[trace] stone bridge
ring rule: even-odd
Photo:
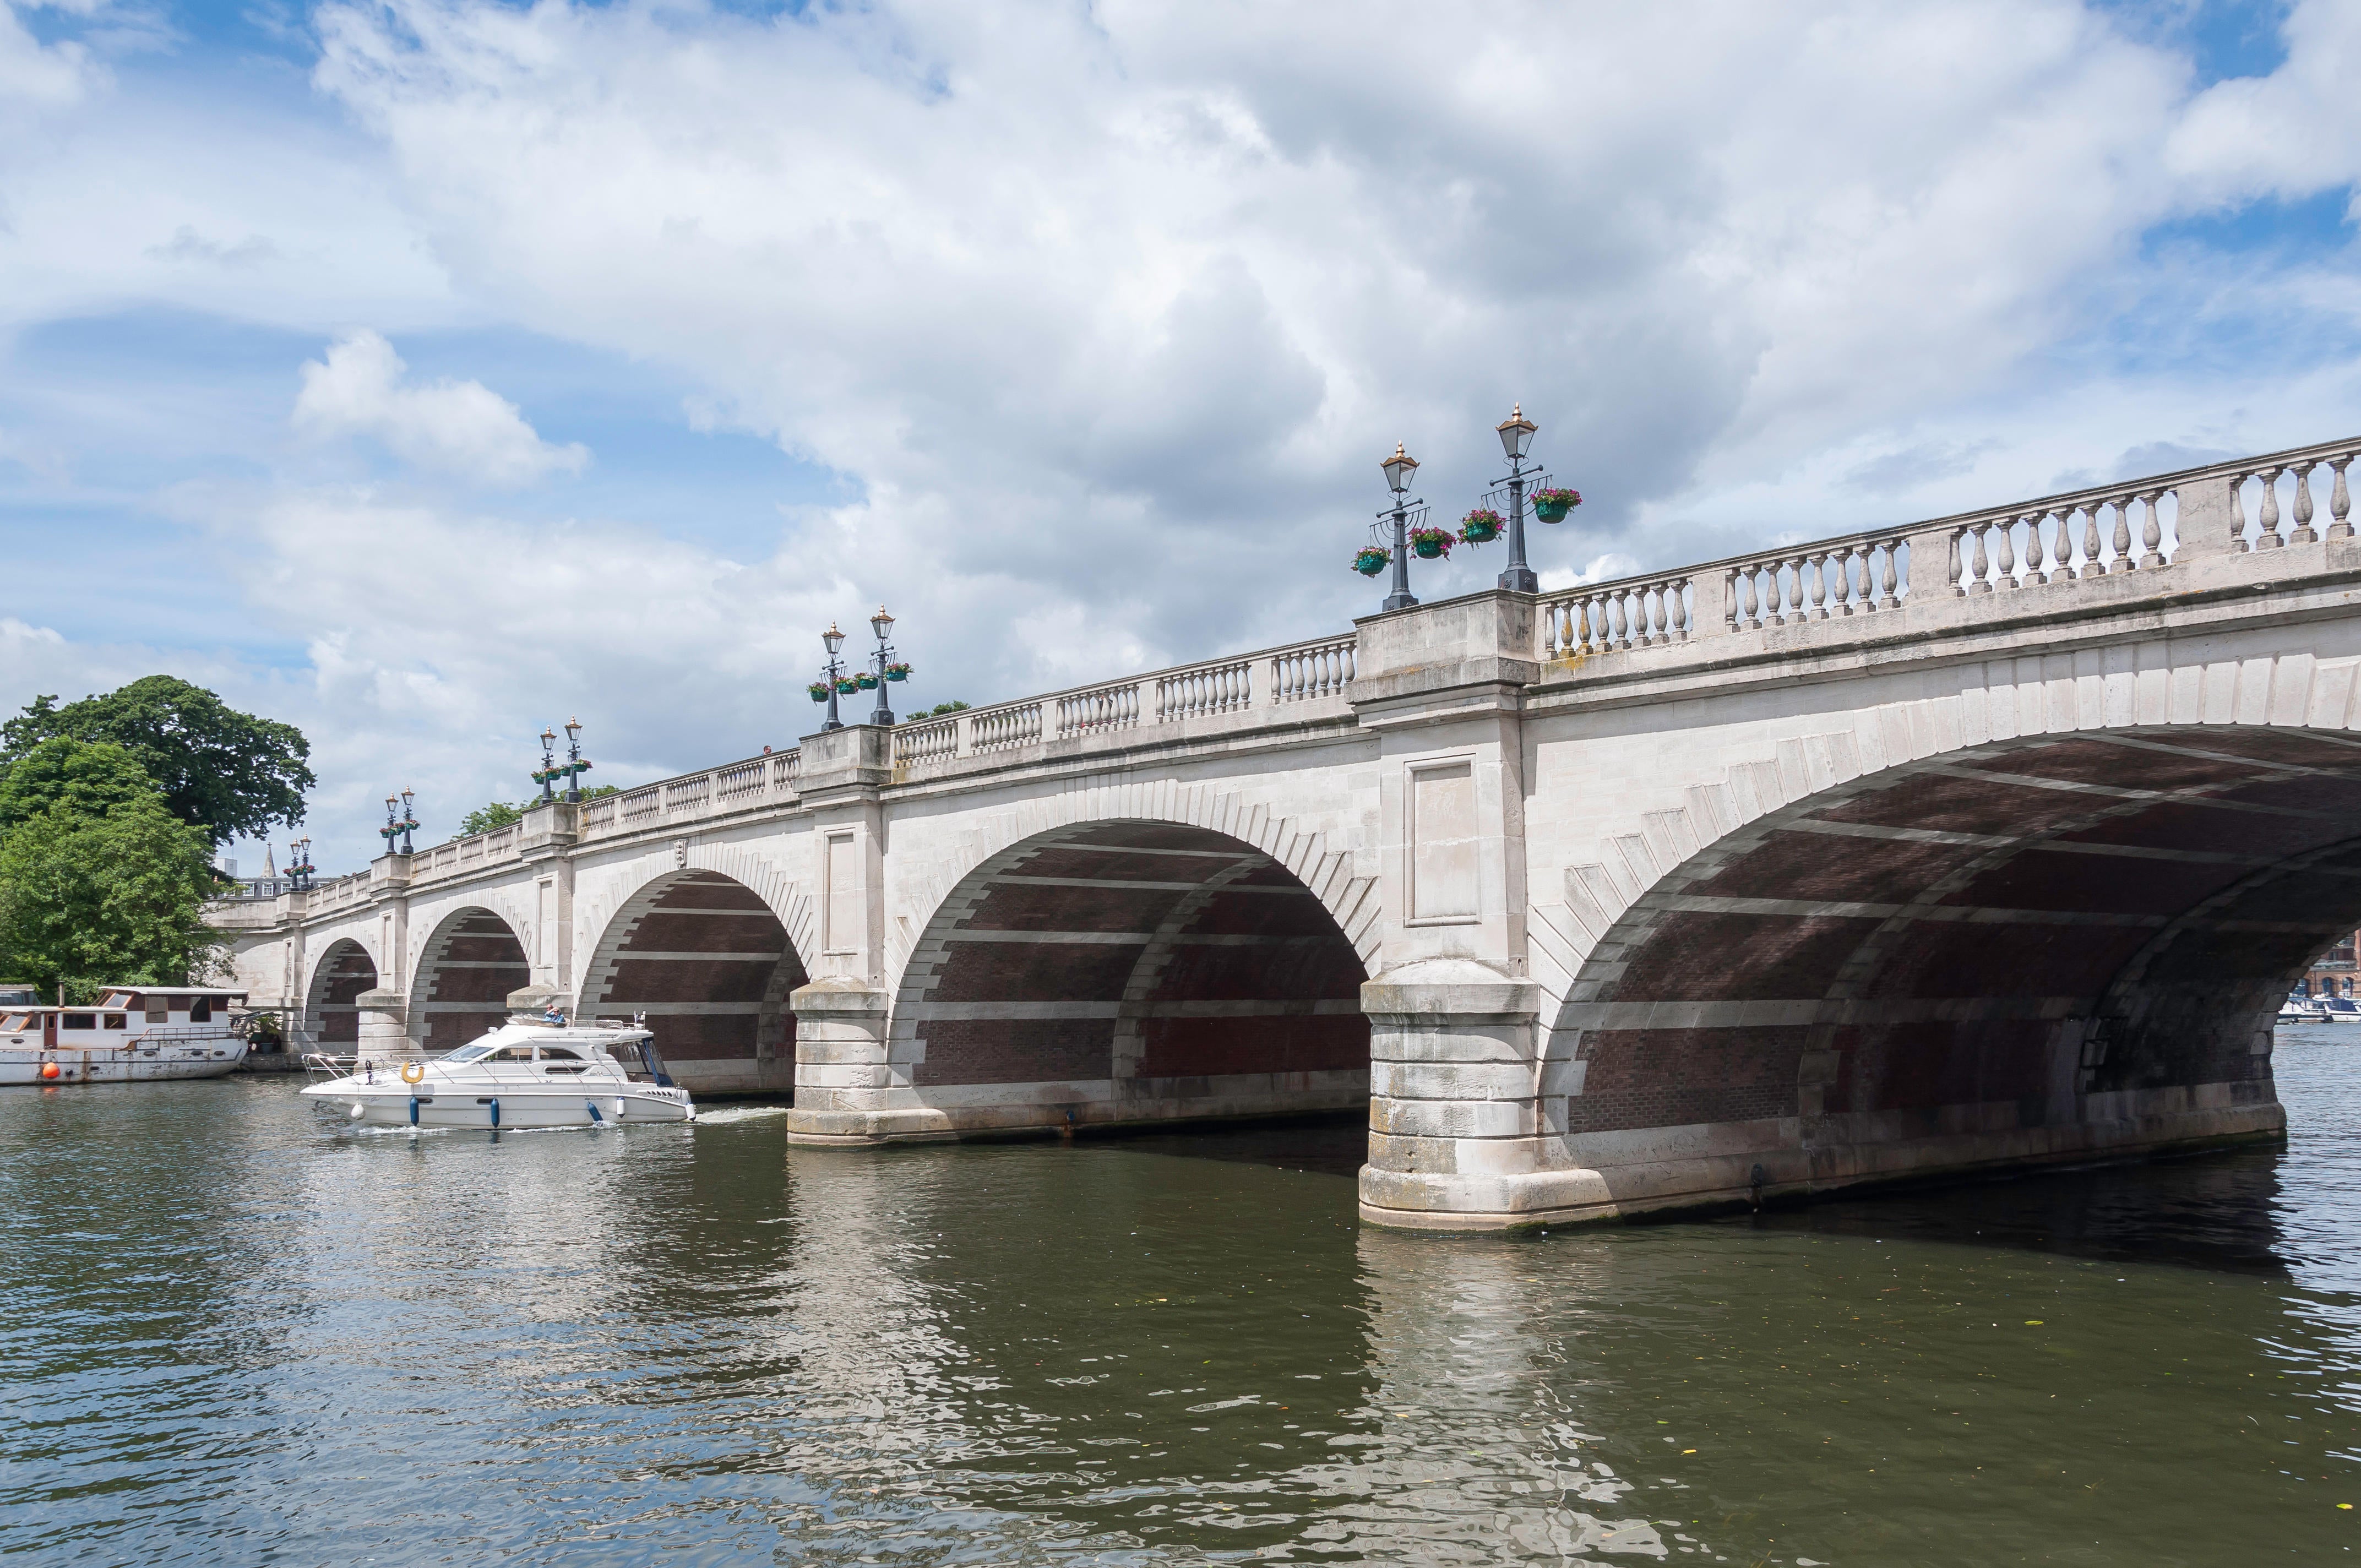
[[[797,750],[686,775],[396,858],[302,894],[219,907],[243,984],[298,1012],[318,1036],[386,1053],[446,1047],[490,1025],[521,992],[611,1017],[644,1014],[682,1080],[703,1091],[792,1091],[795,1139],[849,1146],[1367,1108],[1363,1216],[1394,1225],[1480,1229],[1825,1190],[1858,1182],[2169,1150],[2278,1135],[2270,1014],[2313,955],[2361,920],[2361,563],[2345,484],[2356,439],[1556,593],[1488,592],[1368,618],[1341,635],[922,721],[810,735]]]

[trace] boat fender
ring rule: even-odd
[[[419,1099],[414,1094],[408,1100],[408,1119],[411,1125],[415,1126],[419,1124]]]
[[[625,1101],[620,1097],[617,1097],[610,1102],[611,1113],[619,1124],[625,1118]]]
[[[493,1098],[489,1101],[490,1125],[495,1130],[499,1129],[500,1119],[500,1102],[497,1098]]]
[[[423,1062],[410,1061],[403,1064],[400,1070],[400,1075],[405,1083],[414,1085],[422,1081],[426,1073]]]
[[[604,1119],[596,1102],[586,1100],[586,1106],[593,1124],[603,1124]]]
[[[364,1105],[358,1102],[354,1102],[349,1109],[350,1119],[358,1120],[366,1114]]]
[[[51,1061],[42,1064],[39,1076],[46,1080],[53,1080],[60,1077],[60,1069],[58,1063]]]

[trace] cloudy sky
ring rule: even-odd
[[[1543,427],[1536,452],[1589,503],[1536,545],[1548,582],[1666,564],[2360,431],[2361,5],[2004,0],[1699,5],[1038,4],[884,0],[863,5],[467,0],[0,0],[0,709],[166,670],[306,729],[321,779],[309,828],[326,872],[359,865],[388,789],[415,787],[431,839],[486,798],[522,798],[541,726],[579,714],[602,781],[628,784],[795,741],[823,626],[892,606],[920,701],[986,701],[1345,627],[1380,593],[1346,568],[1383,494],[1377,460],[1406,440],[1435,508],[1455,518],[1499,472],[1492,426],[1519,400]],[[1420,576],[1427,598],[1488,583],[1492,551]]]

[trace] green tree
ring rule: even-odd
[[[70,997],[87,1001],[107,984],[181,984],[210,972],[218,963],[221,939],[203,924],[203,905],[215,888],[209,839],[203,829],[181,821],[153,797],[115,804],[102,816],[87,816],[60,806],[14,825],[0,846],[0,970],[52,992],[61,983]]]
[[[492,801],[468,813],[461,819],[459,836],[470,836],[513,824],[521,820],[526,806],[499,801]]]
[[[970,706],[967,702],[955,700],[939,704],[923,714],[915,716],[918,718],[929,718],[946,715],[966,710]]]
[[[0,839],[14,827],[52,809],[60,808],[81,817],[104,817],[119,806],[137,802],[162,803],[155,785],[135,757],[119,746],[104,742],[85,742],[60,736],[45,740],[28,749],[0,775]]]
[[[59,707],[55,696],[41,696],[0,728],[0,769],[10,770],[40,741],[58,737],[118,745],[132,755],[153,781],[170,814],[203,829],[216,846],[240,837],[265,838],[273,823],[297,824],[304,816],[303,792],[317,784],[307,764],[309,743],[295,727],[229,708],[215,694],[169,675],[146,676],[115,691]]]

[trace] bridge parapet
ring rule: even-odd
[[[2348,439],[2034,499],[1909,524],[1888,526],[1542,596],[1537,656],[1544,662],[1668,646],[1730,634],[1860,618],[1950,600],[1993,601],[1949,613],[1958,622],[2017,614],[2026,607],[2009,596],[2055,585],[2167,570],[2203,557],[2243,554],[2353,537],[2346,469],[2361,452],[2361,440]],[[2327,530],[2316,532],[2313,476],[2323,467],[2331,475]],[[2175,577],[2157,576],[2151,593],[2161,596],[2182,590]],[[1883,631],[1865,623],[1856,630],[1864,639]]]

